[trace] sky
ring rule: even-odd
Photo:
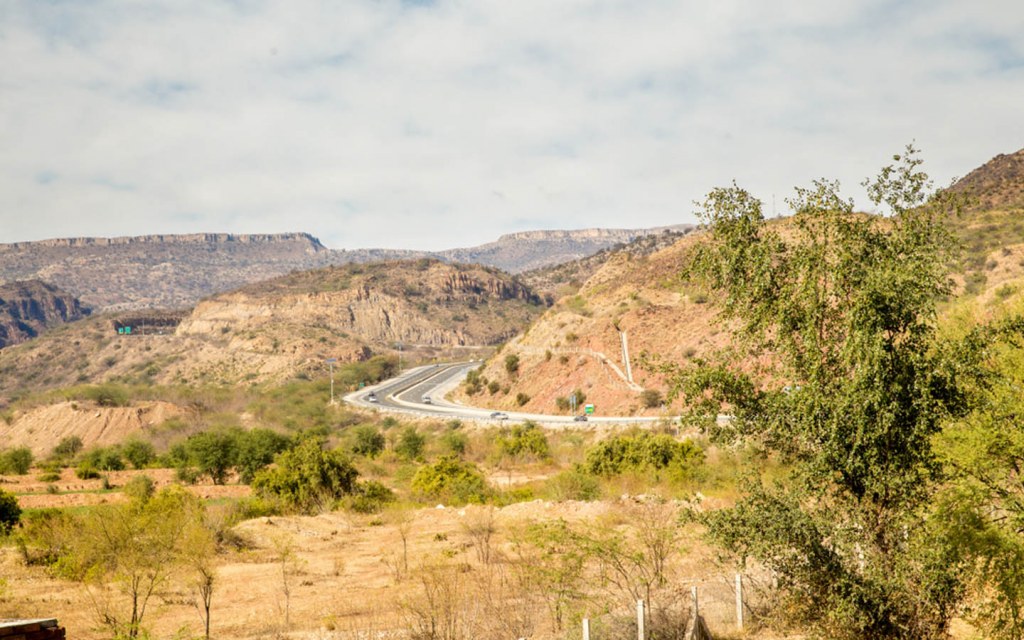
[[[306,231],[333,249],[381,247],[432,250],[481,244],[513,231],[599,227],[632,228],[694,222],[695,203],[713,188],[735,182],[764,200],[766,213],[786,213],[785,198],[817,178],[837,179],[860,208],[871,209],[860,184],[912,141],[920,149],[928,172],[940,186],[1001,154],[1024,148],[1024,4],[1017,0],[842,1],[800,0],[504,0],[168,1],[0,0],[0,243],[64,237],[211,232],[252,233]]]

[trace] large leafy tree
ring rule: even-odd
[[[764,220],[760,202],[737,186],[711,191],[701,212],[709,234],[689,269],[720,296],[723,314],[754,367],[706,362],[693,369],[673,369],[677,386],[719,441],[743,441],[786,458],[793,473],[770,485],[754,477],[736,506],[704,517],[711,538],[741,557],[756,559],[777,573],[785,612],[828,637],[942,638],[964,593],[963,558],[929,510],[942,473],[931,444],[945,421],[969,412],[971,391],[979,381],[971,362],[980,355],[962,343],[943,345],[936,331],[936,302],[952,292],[947,270],[957,245],[945,224],[956,204],[947,193],[929,194],[930,184],[912,147],[867,185],[872,200],[886,215],[858,215],[835,183],[821,181],[795,192],[792,218],[774,224]],[[730,419],[713,420],[724,407]]]

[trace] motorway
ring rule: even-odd
[[[447,420],[455,419],[499,423],[506,422],[492,417],[493,409],[472,407],[450,402],[443,397],[462,381],[470,370],[481,365],[479,361],[421,366],[404,372],[396,377],[345,395],[342,399],[352,406]],[[573,416],[539,414],[508,411],[502,413],[508,416],[507,422],[516,422],[530,420],[547,425],[576,425],[581,427],[590,424],[628,424],[657,423],[667,418],[656,417],[589,416],[587,422],[575,422]],[[376,403],[369,400],[371,394],[377,398]],[[423,402],[428,397],[430,402]]]

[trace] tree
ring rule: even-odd
[[[372,425],[361,425],[354,428],[353,432],[351,449],[354,454],[374,458],[384,450],[386,442],[384,436],[376,426]]]
[[[145,467],[157,457],[153,445],[147,442],[134,438],[123,443],[121,449],[124,456],[132,465],[136,469],[141,469]]]
[[[337,450],[326,451],[317,438],[307,438],[294,448],[280,453],[275,459],[277,467],[267,468],[257,473],[251,485],[258,496],[278,498],[288,507],[303,513],[314,513],[328,509],[338,498],[355,492],[358,473],[344,452]]]
[[[952,292],[946,270],[956,246],[944,221],[957,206],[948,192],[926,197],[930,185],[911,147],[866,187],[873,202],[891,214],[885,218],[856,214],[835,183],[815,182],[811,189],[798,189],[791,202],[795,215],[780,226],[765,222],[759,201],[735,186],[710,192],[700,216],[710,232],[688,270],[720,295],[722,314],[731,324],[740,347],[771,357],[771,375],[757,378],[731,365],[700,362],[695,369],[672,368],[675,392],[682,392],[714,438],[723,441],[744,440],[781,455],[793,465],[791,477],[770,486],[753,479],[736,506],[703,516],[712,539],[742,558],[756,558],[778,573],[787,611],[820,632],[837,638],[943,638],[963,591],[959,556],[927,527],[929,503],[942,477],[930,442],[946,420],[964,414],[969,406],[967,390],[978,381],[972,369],[952,360],[964,350],[941,342],[935,331],[936,301]],[[732,416],[721,425],[714,418],[723,408]]]
[[[268,429],[254,429],[240,433],[237,438],[235,466],[243,483],[251,484],[257,472],[272,463],[275,455],[287,449],[292,442],[288,437]]]
[[[7,535],[20,520],[21,510],[16,497],[11,493],[0,488],[0,536]]]
[[[31,450],[27,447],[19,447],[0,452],[0,474],[4,474],[23,475],[28,473],[33,461],[33,456]]]
[[[425,465],[419,468],[412,478],[411,487],[414,493],[429,499],[442,499],[452,503],[483,503],[489,492],[486,480],[475,464],[464,461],[453,455],[445,455],[437,459],[434,463]]]
[[[55,456],[67,458],[71,458],[81,451],[83,447],[83,441],[77,436],[67,436],[61,440],[59,444],[54,448],[53,453]]]
[[[193,535],[202,533],[203,508],[200,500],[178,486],[163,490],[145,502],[134,500],[126,504],[111,505],[91,511],[82,518],[75,530],[75,534],[64,541],[67,547],[60,563],[63,573],[83,580],[90,589],[91,599],[103,624],[110,628],[115,637],[136,638],[146,634],[142,626],[149,605],[154,595],[167,585],[185,557]],[[107,599],[106,583],[112,583],[122,598]]]
[[[237,461],[238,445],[237,447],[238,435],[235,431],[221,430],[198,433],[187,440],[187,447],[190,458],[201,474],[209,476],[215,484],[224,484],[228,474]]]
[[[507,354],[504,360],[504,366],[506,371],[511,378],[518,374],[520,362],[519,356],[515,354]]]
[[[426,443],[426,438],[421,434],[412,426],[407,426],[400,434],[397,442],[394,447],[395,452],[408,460],[414,460],[421,457]]]

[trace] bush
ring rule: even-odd
[[[601,495],[601,487],[597,478],[585,472],[578,467],[564,471],[548,480],[545,486],[545,491],[552,500],[559,501],[573,500],[584,501],[591,501],[599,499]]]
[[[368,514],[381,512],[386,505],[395,501],[396,497],[393,491],[379,482],[373,481],[367,481],[358,485],[354,494],[346,499],[346,507],[351,510],[360,513]]]
[[[97,447],[86,452],[83,456],[81,462],[85,463],[94,468],[101,471],[118,471],[124,469],[124,462],[121,457],[120,450],[116,447]]]
[[[517,406],[521,407],[525,405],[530,401],[531,397],[523,392],[519,392],[516,396],[516,400]]]
[[[18,524],[21,514],[21,510],[16,497],[11,493],[0,488],[0,535],[6,535]]]
[[[3,451],[0,455],[0,474],[11,475],[23,475],[28,473],[33,461],[33,456],[31,450],[27,447],[21,447]]]
[[[498,458],[510,458],[520,460],[546,460],[550,458],[550,449],[548,441],[543,431],[535,422],[528,421],[520,425],[515,425],[509,428],[503,428],[495,440],[495,448],[494,455]]]
[[[238,433],[233,430],[206,431],[195,435],[187,439],[186,446],[189,454],[190,460],[200,474],[209,476],[214,484],[224,484],[228,474],[237,461],[238,442]]]
[[[243,483],[250,484],[255,477],[256,473],[271,464],[276,455],[288,449],[292,442],[288,437],[268,429],[255,429],[238,434],[236,443],[237,449],[236,453],[235,466]]]
[[[612,476],[631,471],[669,470],[681,477],[690,475],[703,461],[704,454],[691,440],[679,441],[666,434],[652,434],[646,432],[634,435],[617,435],[604,440],[587,452],[583,468],[587,472],[595,475]]]
[[[402,431],[395,446],[395,452],[399,455],[409,460],[417,459],[421,457],[425,446],[426,441],[425,437],[416,430],[415,427],[409,426]]]
[[[353,429],[351,450],[353,454],[374,458],[384,450],[385,446],[385,437],[375,425],[361,425]]]
[[[86,387],[82,394],[83,399],[91,400],[104,407],[121,407],[130,405],[130,400],[127,391],[121,387],[109,384]],[[116,359],[108,358],[107,360],[114,360],[108,366],[116,363]]]
[[[121,451],[123,455],[132,465],[136,469],[142,469],[149,465],[157,457],[153,445],[147,442],[134,438],[125,442],[122,446]]]
[[[662,393],[655,389],[645,389],[641,394],[641,400],[645,408],[651,409],[660,407],[663,404],[664,400]]]
[[[468,438],[464,433],[456,431],[448,431],[441,436],[440,441],[445,450],[450,453],[461,457],[465,452],[468,445]]]
[[[83,441],[77,436],[69,436],[62,439],[58,445],[53,449],[53,455],[57,457],[68,458],[75,456],[83,449]]]
[[[447,455],[441,457],[432,464],[425,465],[419,468],[413,477],[411,487],[414,493],[423,498],[441,500],[451,504],[483,503],[490,494],[485,478],[475,464],[460,459],[454,456]]]
[[[280,453],[275,459],[277,466],[257,472],[252,484],[257,496],[279,500],[286,508],[305,513],[313,513],[325,510],[338,499],[355,491],[358,473],[345,454],[339,450],[325,451],[320,441],[314,438],[307,438],[293,449]]]
[[[148,475],[139,475],[130,479],[124,486],[122,490],[129,498],[139,503],[144,503],[152,497],[155,491],[155,486],[153,481]]]
[[[76,477],[83,480],[96,479],[100,477],[100,474],[94,465],[87,461],[83,461],[78,464],[75,471]]]
[[[504,364],[505,369],[509,376],[515,376],[519,370],[520,360],[518,355],[510,354],[505,357]]]

